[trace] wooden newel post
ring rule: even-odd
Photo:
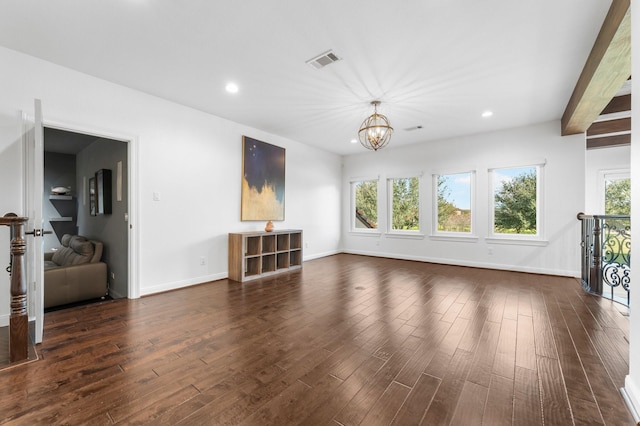
[[[27,218],[19,217],[11,212],[0,219],[0,225],[10,226],[10,247],[11,259],[10,274],[11,278],[10,283],[11,298],[10,309],[10,362],[16,362],[24,360],[28,358],[28,328],[27,295],[26,278],[24,274],[24,257],[26,250],[25,232],[24,228]]]

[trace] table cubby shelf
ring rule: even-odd
[[[301,268],[303,260],[302,251],[302,230],[279,230],[271,232],[253,232],[229,233],[229,279],[242,282]]]

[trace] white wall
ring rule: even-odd
[[[630,311],[630,337],[629,374],[626,378],[624,389],[628,397],[629,404],[637,415],[636,421],[640,423],[640,310],[640,293],[637,289],[640,285],[632,283],[635,287],[631,290]],[[631,165],[631,193],[632,197],[631,214],[631,231],[632,241],[640,242],[640,132],[636,130],[640,128],[640,114],[636,114],[640,109],[640,91],[634,83],[632,89],[632,129],[637,129],[632,132],[630,161]],[[640,25],[634,25],[632,29],[632,74],[640,69]],[[631,6],[632,22],[640,22],[640,5],[637,1],[633,1]],[[636,272],[636,277],[640,276]]]
[[[132,194],[139,208],[139,221],[133,224],[139,234],[139,287],[142,295],[227,276],[227,232],[264,229],[264,223],[240,222],[241,138],[243,134],[286,148],[286,221],[275,223],[276,228],[299,228],[304,230],[305,259],[338,252],[340,239],[340,218],[341,162],[338,156],[117,85],[0,47],[0,124],[7,122],[0,135],[0,211],[22,211],[21,162],[18,110],[33,111],[33,98],[42,98],[45,123],[63,124],[77,130],[88,130],[108,136],[129,134],[138,148],[138,192]],[[8,275],[0,271],[0,319],[8,312]],[[8,257],[8,238],[0,239],[0,263]],[[161,201],[153,201],[153,192],[161,193]],[[205,256],[206,266],[199,265],[200,256]]]
[[[350,208],[343,209],[343,249],[348,252],[461,265],[575,276],[579,276],[580,264],[579,246],[580,230],[576,214],[584,208],[584,135],[560,137],[559,121],[546,123],[503,131],[421,144],[412,146],[367,153],[345,157],[342,184],[344,206],[350,206],[350,182],[351,178],[380,176],[380,184],[385,186],[387,177],[409,172],[424,172],[421,184],[422,211],[421,220],[425,239],[402,239],[383,233],[379,236],[365,236],[350,232]],[[544,171],[544,239],[549,242],[545,245],[489,244],[486,240],[489,228],[489,182],[488,169],[539,162],[546,160]],[[474,241],[444,241],[430,237],[432,216],[432,174],[464,172],[476,170],[476,226],[478,239]],[[379,223],[386,224],[386,208],[379,212]]]
[[[606,148],[590,149],[586,151],[585,182],[585,214],[604,214],[604,191],[603,172],[617,170],[628,170],[630,167],[630,146],[622,146],[618,147],[610,147]]]
[[[0,104],[0,185],[2,192],[0,196],[0,217],[10,212],[22,214],[23,204],[23,176],[21,167],[23,152],[20,133],[21,129],[20,122],[20,116],[17,110],[3,108]],[[9,244],[9,227],[1,226],[0,231],[0,326],[6,326],[9,322],[10,278],[4,269],[8,266],[10,253]],[[0,70],[0,76],[4,75],[3,70]]]

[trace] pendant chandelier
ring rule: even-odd
[[[384,115],[377,113],[377,107],[381,102],[377,100],[371,102],[374,108],[374,113],[363,121],[358,132],[359,141],[365,148],[376,151],[382,148],[388,144],[394,129],[390,125],[389,120]]]

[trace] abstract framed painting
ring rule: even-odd
[[[243,160],[241,206],[241,221],[284,220],[285,204],[285,149],[243,135]]]

